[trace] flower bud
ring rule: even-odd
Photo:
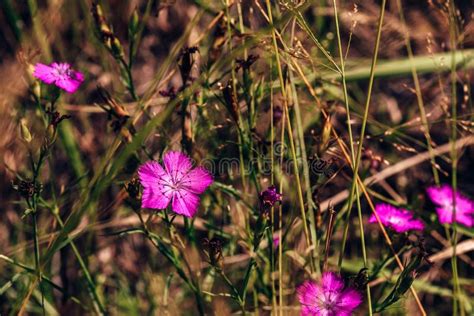
[[[113,54],[115,58],[123,58],[124,54],[124,50],[118,38],[114,36],[111,43],[111,49]]]
[[[139,19],[138,10],[136,7],[130,18],[129,25],[129,34],[132,38],[138,31],[139,23]]]
[[[22,118],[20,121],[20,131],[22,139],[27,143],[30,143],[32,139],[32,136],[27,126],[27,124],[26,119]]]

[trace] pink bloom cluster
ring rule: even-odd
[[[400,209],[388,204],[382,203],[376,205],[375,210],[379,217],[383,225],[388,227],[399,233],[406,232],[412,230],[416,230],[420,231],[424,229],[424,225],[422,221],[417,219],[413,219],[413,213],[409,211],[404,209]],[[371,223],[375,223],[378,221],[373,213],[368,221]]]
[[[468,227],[474,227],[474,202],[456,191],[455,195],[452,188],[448,185],[444,185],[440,187],[430,187],[427,189],[427,193],[431,200],[437,205],[436,210],[440,223],[445,224],[451,224],[453,221],[464,225]],[[453,196],[455,200],[455,208],[453,204]],[[454,209],[456,210],[454,219]]]
[[[197,211],[200,199],[198,195],[204,192],[209,185],[214,181],[211,176],[203,167],[193,168],[190,158],[186,155],[180,152],[167,152],[163,158],[164,168],[157,162],[153,161],[149,161],[140,166],[138,173],[141,183],[144,188],[142,198],[142,208],[160,209],[164,209],[169,205],[171,200],[172,209],[175,213],[183,215],[187,217],[193,217]]]
[[[348,316],[362,303],[362,295],[354,289],[349,287],[345,288],[343,280],[335,274],[330,272],[324,272],[320,284],[313,281],[307,281],[300,286],[297,290],[299,300],[302,306],[301,311],[301,315],[306,316],[314,315],[323,316]]]
[[[48,84],[53,84],[69,93],[73,93],[77,90],[84,80],[84,76],[81,72],[73,70],[68,63],[57,63],[55,62],[50,65],[46,65],[41,63],[37,63],[34,68],[33,76]]]

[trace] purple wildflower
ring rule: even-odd
[[[149,161],[141,165],[138,172],[141,184],[144,188],[142,198],[142,208],[161,209],[165,209],[171,201],[172,209],[175,213],[183,215],[187,217],[193,217],[197,211],[199,203],[199,194],[203,193],[206,189],[213,181],[212,177],[203,167],[193,168],[190,158],[186,155],[180,152],[168,152],[163,157],[164,168],[157,162],[153,161]]]
[[[274,206],[275,203],[280,201],[282,200],[282,196],[281,194],[277,192],[276,187],[272,185],[265,190],[260,193],[260,200],[264,207],[270,207]]]
[[[49,84],[53,84],[69,93],[73,93],[77,90],[84,80],[84,76],[81,72],[73,70],[68,63],[58,63],[54,62],[50,66],[40,63],[35,64],[33,75],[45,83]]]
[[[437,206],[436,211],[438,215],[440,223],[445,224],[449,224],[453,222],[454,209],[453,204],[453,198],[454,190],[448,185],[444,185],[440,187],[430,187],[427,189],[427,193],[430,198]],[[457,192],[456,191],[455,197],[456,217],[454,221],[469,227],[474,227],[474,202],[468,198]]]
[[[381,203],[376,205],[375,210],[379,217],[383,225],[387,226],[394,230],[398,233],[406,232],[412,230],[418,230],[420,231],[424,229],[424,224],[421,220],[413,218],[413,213],[405,209],[400,209],[388,204]],[[374,214],[372,214],[369,220],[370,223],[375,223],[377,222],[376,218]]]
[[[280,239],[278,235],[274,235],[272,239],[273,239],[273,246],[275,249],[279,247],[278,246],[280,245]]]
[[[355,308],[361,304],[362,300],[361,294],[351,287],[344,288],[344,283],[340,277],[331,272],[324,272],[319,284],[312,281],[307,281],[298,287],[297,291],[299,300],[302,306],[301,315],[306,316],[312,315],[337,316],[350,316]]]

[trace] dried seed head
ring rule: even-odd
[[[208,258],[210,264],[214,266],[218,266],[223,256],[222,253],[223,242],[219,239],[214,237],[210,240],[206,238],[205,239],[204,238],[202,243],[207,254]]]
[[[42,184],[38,183],[35,185],[34,181],[25,180],[21,180],[18,185],[14,185],[14,189],[18,191],[20,195],[26,199],[28,199],[41,192],[42,190]]]

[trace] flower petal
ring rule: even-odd
[[[459,213],[461,214],[456,214],[456,221],[461,224],[465,225],[467,227],[473,227],[474,225],[474,215],[471,213]]]
[[[434,203],[438,205],[436,209],[440,223],[443,224],[449,224],[453,222],[453,198],[454,190],[448,185],[444,185],[440,187],[429,187],[427,190],[427,194]],[[456,217],[455,221],[469,227],[474,226],[474,202],[457,191],[455,195],[456,211]]]
[[[187,217],[192,217],[196,214],[200,200],[198,196],[191,192],[181,189],[183,190],[177,190],[173,192],[172,209],[175,213],[183,215]]]
[[[440,187],[430,187],[426,190],[428,195],[432,201],[440,206],[449,205],[453,204],[452,203],[453,195],[453,191],[451,187],[447,185],[444,185]]]
[[[140,181],[144,189],[142,196],[142,208],[163,209],[167,207],[169,203],[172,196],[171,191],[166,189],[168,188],[163,185],[163,180],[167,175],[165,171],[159,163],[154,161],[149,161],[140,166],[138,172]]]
[[[349,315],[356,308],[362,303],[362,297],[360,293],[350,287],[342,292],[340,296],[340,300],[338,306],[344,311],[348,312]]]
[[[56,81],[55,70],[54,68],[47,65],[41,63],[37,63],[34,68],[33,76],[38,79],[48,84],[51,84]]]
[[[388,227],[392,229],[398,233],[406,232],[412,230],[424,230],[424,223],[420,220],[413,218],[413,213],[405,209],[399,209],[389,204],[381,203],[376,205],[375,210],[379,217],[383,225]],[[369,219],[369,223],[377,223],[376,217],[373,213]]]
[[[183,176],[180,182],[184,187],[191,192],[198,194],[204,192],[207,188],[213,181],[212,176],[203,167],[199,167],[192,170]]]
[[[187,174],[192,167],[191,159],[185,154],[181,152],[171,151],[164,154],[163,160],[166,170],[172,177],[175,181],[179,181],[186,174]]]
[[[71,75],[67,77],[59,77],[55,84],[60,88],[64,90],[69,93],[73,93],[77,90],[84,80],[84,76],[81,72],[71,71]]]
[[[165,209],[168,205],[170,201],[171,198],[163,193],[159,187],[155,187],[157,188],[146,188],[143,190],[141,207],[143,208],[158,209]]]
[[[146,162],[140,166],[138,172],[141,184],[145,187],[146,187],[158,182],[166,173],[162,166],[157,162],[155,161],[148,161]]]
[[[301,311],[301,315],[307,316],[312,315],[319,315],[321,311],[319,305],[318,298],[323,294],[321,289],[319,285],[312,281],[307,281],[300,285],[297,290],[298,296],[299,301],[302,306]]]
[[[336,292],[341,290],[344,286],[343,280],[339,278],[335,273],[329,272],[324,272],[321,280],[323,291],[329,291]]]

